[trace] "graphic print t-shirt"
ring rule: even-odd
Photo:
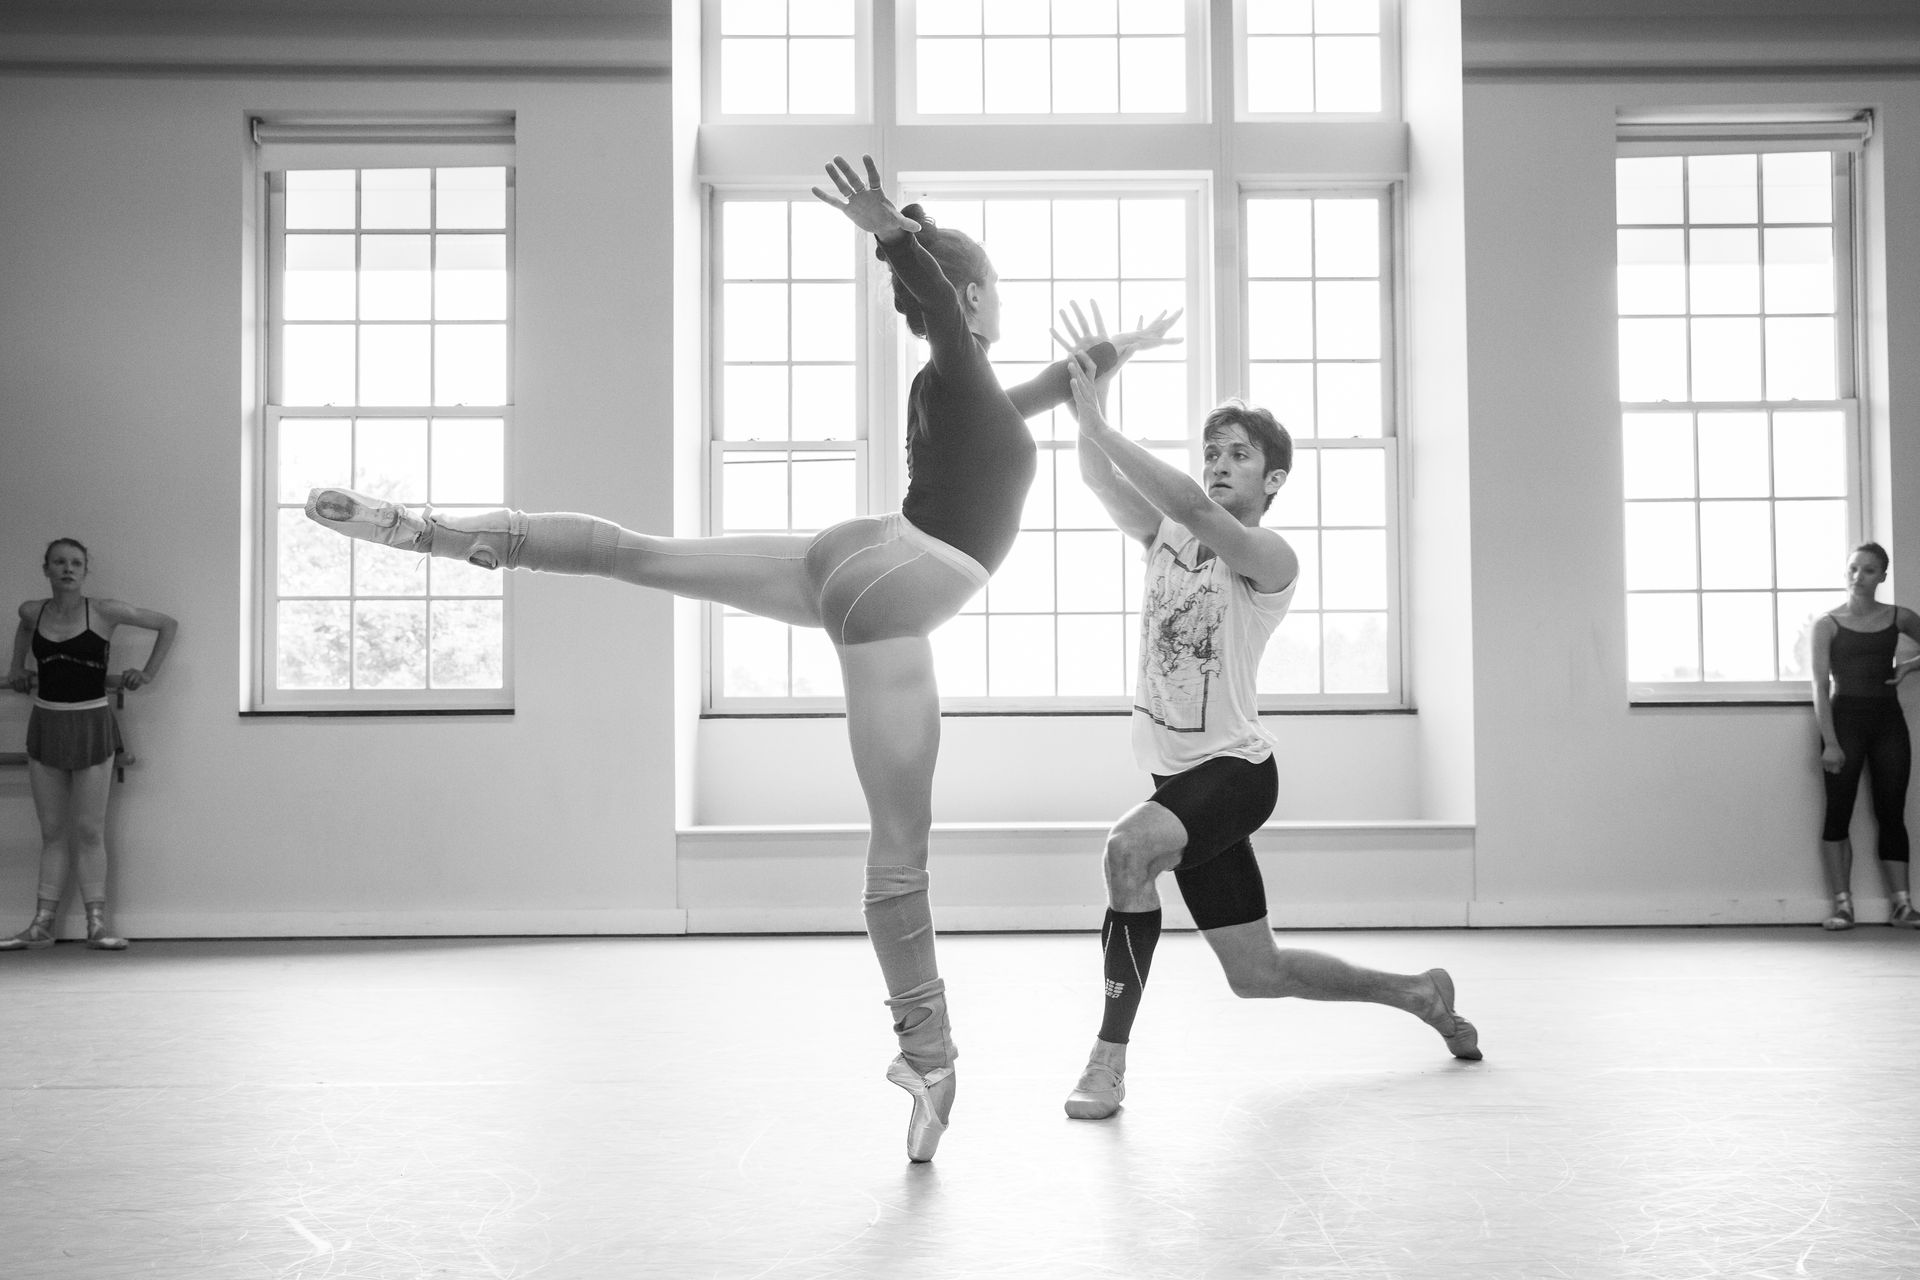
[[[1217,756],[1235,756],[1256,764],[1271,755],[1273,741],[1257,718],[1256,680],[1259,663],[1268,639],[1288,610],[1297,581],[1274,593],[1260,593],[1218,557],[1207,553],[1191,530],[1164,518],[1148,551],[1139,672],[1132,718],[1132,735],[1136,761],[1147,772],[1163,776],[1179,773]]]

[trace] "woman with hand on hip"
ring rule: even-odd
[[[1820,850],[1834,908],[1822,925],[1829,930],[1851,929],[1855,922],[1850,888],[1852,857],[1849,829],[1863,770],[1869,775],[1872,804],[1878,830],[1878,855],[1892,900],[1891,925],[1920,928],[1910,894],[1905,804],[1912,759],[1910,738],[1897,693],[1897,682],[1920,663],[1920,657],[1897,663],[1894,656],[1901,634],[1920,642],[1920,614],[1875,597],[1890,568],[1889,555],[1879,543],[1867,542],[1855,548],[1847,563],[1848,601],[1816,620],[1811,639],[1813,702],[1821,737],[1826,803]]]
[[[42,563],[53,594],[21,603],[8,683],[15,692],[35,692],[26,741],[30,784],[42,837],[37,908],[29,927],[0,942],[0,950],[38,949],[53,945],[56,915],[66,887],[69,861],[77,866],[86,916],[88,948],[119,951],[128,945],[108,928],[105,828],[117,735],[108,698],[110,640],[122,624],[150,629],[158,636],[144,667],[128,667],[118,679],[122,689],[138,689],[155,678],[175,637],[177,622],[169,615],[110,599],[91,599],[81,592],[90,567],[87,548],[76,540],[61,538],[48,545]],[[24,667],[30,651],[38,667],[38,690]]]
[[[997,275],[983,249],[967,235],[937,227],[917,204],[898,210],[882,191],[876,165],[867,157],[864,178],[837,156],[827,170],[839,194],[812,190],[877,241],[877,256],[891,267],[895,308],[930,346],[930,359],[909,388],[907,434],[909,485],[900,512],[848,520],[814,535],[671,538],[641,534],[592,515],[499,510],[458,516],[383,502],[340,488],[315,489],[306,504],[309,517],[341,534],[480,565],[605,577],[728,605],[785,623],[824,628],[841,662],[852,756],[871,819],[862,911],[885,982],[899,1048],[886,1076],[914,1098],[906,1144],[910,1160],[930,1160],[946,1128],[956,1088],[945,989],[936,964],[927,872],[932,783],[940,736],[940,709],[929,635],[980,590],[1011,549],[1038,453],[1025,419],[1068,401],[1071,391],[1064,361],[1014,388],[1002,388],[986,353],[1001,331]],[[1095,346],[1089,355],[1104,372],[1139,348],[1163,344],[1173,317]]]

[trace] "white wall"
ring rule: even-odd
[[[1807,707],[1631,709],[1626,703],[1622,496],[1615,353],[1613,157],[1616,109],[1699,105],[1858,104],[1880,112],[1873,186],[1895,218],[1869,213],[1868,233],[1887,245],[1887,298],[1868,356],[1889,380],[1880,431],[1891,510],[1882,512],[1896,565],[1920,550],[1910,406],[1920,401],[1910,346],[1920,318],[1920,251],[1909,229],[1920,203],[1920,88],[1910,82],[1773,80],[1612,84],[1587,79],[1467,85],[1467,298],[1471,358],[1474,647],[1477,778],[1477,921],[1492,923],[1814,918],[1823,893],[1815,855],[1821,791]],[[1870,858],[1864,859],[1856,888],[1878,897]]]
[[[555,82],[293,78],[269,80],[29,74],[0,77],[0,350],[1,600],[44,595],[38,549],[56,534],[88,541],[97,567],[90,589],[175,614],[183,626],[160,682],[131,698],[127,727],[142,760],[115,802],[115,887],[132,933],[482,930],[508,915],[522,928],[591,929],[676,924],[669,601],[607,584],[530,576],[516,584],[518,715],[498,718],[360,720],[241,717],[245,465],[243,215],[251,199],[245,121],[256,110],[513,110],[518,118],[518,409],[509,467],[518,504],[594,509],[641,529],[668,530],[672,509],[667,457],[671,357],[667,86],[664,77]],[[0,774],[0,903],[24,911],[32,899],[37,837],[21,770]]]

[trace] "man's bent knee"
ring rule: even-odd
[[[1105,871],[1110,887],[1142,887],[1177,864],[1186,844],[1186,829],[1171,812],[1149,801],[1133,810],[1111,829],[1105,846]]]

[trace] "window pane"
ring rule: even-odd
[[[1119,271],[1131,279],[1154,278],[1184,281],[1187,272],[1186,247],[1188,239],[1185,201],[1143,198],[1127,200],[1120,205],[1119,234]],[[1116,318],[1122,323],[1130,323],[1133,317]]]
[[[497,505],[504,502],[504,422],[500,419],[435,419],[431,426],[431,485],[428,500],[437,505],[482,504]]]
[[[792,40],[789,47],[789,111],[796,114],[845,115],[854,113],[856,77],[854,41],[840,39]]]
[[[1318,38],[1314,41],[1316,94],[1314,103],[1316,111],[1370,113],[1381,111],[1381,47],[1378,37],[1355,36],[1351,37]]]
[[[500,601],[461,600],[430,603],[431,650],[429,671],[431,685],[436,688],[481,689],[501,688],[503,681],[503,613]]]
[[[351,603],[344,601],[281,601],[276,608],[275,686],[287,690],[347,689],[349,685]]]
[[[282,328],[282,403],[293,406],[355,405],[355,328],[347,325],[287,325]]]
[[[1682,413],[1631,413],[1623,415],[1624,496],[1630,499],[1694,497],[1694,447],[1691,415]]]
[[[937,685],[944,698],[980,697],[986,695],[986,621],[984,617],[963,615],[950,620],[935,630],[931,636]]]
[[[438,169],[435,176],[437,191],[437,226],[442,229],[487,230],[504,230],[506,226],[506,169],[502,167],[463,167]]]
[[[986,0],[981,9],[980,27],[988,34],[1001,35],[1021,34],[1028,35],[1046,35],[1054,26],[1050,5],[1043,0]]]
[[[282,418],[278,427],[277,455],[279,478],[277,497],[282,503],[304,503],[310,489],[338,483],[341,477],[350,474],[351,460],[350,422],[346,419],[314,419]]]
[[[362,597],[421,596],[425,594],[427,557],[417,553],[365,542],[354,542],[352,546],[352,594]]]
[[[787,202],[737,200],[724,203],[721,210],[722,259],[724,276],[729,280],[786,278],[788,265]],[[845,217],[822,204],[820,211],[847,226]]]
[[[1774,650],[1775,626],[1771,593],[1764,592],[1710,593],[1703,597],[1702,637],[1706,680],[1726,681],[1763,681],[1775,678],[1776,666]]]
[[[925,114],[978,114],[982,108],[982,45],[974,39],[923,39],[917,40],[917,95],[919,112]]]
[[[425,229],[432,226],[432,177],[429,169],[367,169],[361,175],[361,227],[372,229]]]
[[[855,29],[854,0],[789,0],[787,16],[787,31],[797,35],[854,35]]]
[[[1247,247],[1249,275],[1253,277],[1307,277],[1313,275],[1313,203],[1305,199],[1279,199],[1257,198],[1247,202],[1248,238]]]
[[[1125,578],[1131,567],[1123,538],[1117,531],[1076,533],[1064,532],[1057,534],[1058,576],[1058,608],[1064,612],[1121,612],[1124,608]]]
[[[787,70],[786,41],[781,39],[722,39],[720,48],[721,110],[723,114],[760,115],[783,114],[787,111]]]
[[[796,279],[853,279],[856,252],[864,247],[864,237],[858,237],[845,217],[817,201],[790,203],[792,246],[792,274]],[[762,274],[776,278],[783,274],[779,268]],[[734,204],[728,206],[729,211],[745,206]]]
[[[1833,160],[1830,152],[1771,153],[1762,158],[1765,219],[1770,223],[1831,223],[1833,219]]]
[[[1621,399],[1626,402],[1684,401],[1688,398],[1686,320],[1623,319],[1619,322]]]
[[[1103,38],[1076,38],[1053,40],[1053,89],[1054,111],[1060,113],[1112,113],[1118,110],[1118,40]]]
[[[1043,38],[991,39],[984,42],[984,110],[989,113],[1016,114],[1047,114],[1052,110],[1050,41]]]
[[[1052,29],[1055,34],[1083,35],[1094,34],[1115,34],[1118,29],[1116,0],[1051,0]]]
[[[1773,400],[1832,400],[1838,395],[1835,321],[1829,317],[1770,318],[1766,320],[1767,397]]]
[[[1115,422],[1119,430],[1137,436],[1165,439],[1180,437],[1186,433],[1186,365],[1136,360],[1128,363],[1117,377],[1112,402],[1117,414]]]
[[[351,588],[351,543],[308,519],[301,508],[282,508],[277,513],[277,592],[282,596],[347,595]]]
[[[1687,308],[1687,277],[1683,233],[1677,229],[1645,230],[1622,229],[1618,233],[1618,309],[1622,315],[1683,314]]]
[[[1321,471],[1322,521],[1327,526],[1379,526],[1385,524],[1385,454],[1375,449],[1326,449],[1317,452]]]
[[[741,452],[727,455],[722,467],[723,523],[726,532],[785,532],[791,528],[788,509],[788,455],[783,452]]]
[[[1380,31],[1379,0],[1314,0],[1314,29],[1321,33],[1370,33]]]
[[[282,300],[283,317],[287,320],[351,320],[355,318],[355,237],[350,235],[290,235],[285,238],[285,267]]]
[[[1321,281],[1315,288],[1316,322],[1316,355],[1323,359],[1377,359],[1381,353],[1381,329],[1382,319],[1379,284],[1374,281]]]
[[[1844,583],[1844,567],[1849,545],[1845,502],[1838,501],[1793,500],[1776,504],[1776,534],[1777,584],[1783,588],[1821,588]]]
[[[1702,502],[1700,510],[1701,586],[1709,590],[1772,587],[1770,504],[1764,501],[1727,502]],[[1767,674],[1756,678],[1772,678]]]
[[[1056,620],[1058,641],[1058,694],[1062,696],[1114,696],[1129,692],[1125,665],[1125,619],[1121,614],[1109,615],[1066,615]]]
[[[1700,495],[1711,498],[1768,496],[1772,490],[1766,416],[1761,413],[1704,413],[1699,416],[1699,451]]]
[[[789,697],[788,637],[791,628],[771,620],[747,614],[727,613],[722,618],[722,650],[724,657],[719,682],[723,697]]]
[[[1779,460],[1776,468],[1775,493],[1783,497],[1844,497],[1847,492],[1846,420],[1839,412],[1777,412],[1773,417],[1775,457]]]
[[[376,498],[399,502],[418,504],[428,501],[428,438],[426,421],[417,419],[359,419],[355,431],[355,465],[353,487]]]
[[[1690,265],[1691,309],[1698,314],[1757,314],[1760,309],[1759,233],[1751,229],[1709,229],[1689,232],[1691,259]]]
[[[1686,220],[1682,192],[1683,160],[1679,157],[1624,157],[1616,160],[1616,188],[1617,220],[1621,225],[1678,224]]]
[[[1635,595],[1628,596],[1628,675],[1631,680],[1642,682],[1687,681],[1700,679],[1699,644],[1699,620],[1695,595],[1685,594]]]
[[[1279,36],[1250,36],[1246,42],[1245,55],[1247,71],[1247,109],[1254,114],[1285,113],[1306,113],[1314,110],[1314,43],[1311,37]]]
[[[1830,228],[1770,228],[1764,232],[1766,309],[1770,313],[1831,313],[1835,306],[1833,234]]]
[[[1376,198],[1344,199],[1322,199],[1314,200],[1314,270],[1319,276],[1377,277],[1380,273],[1380,249],[1379,202]]]
[[[1319,496],[1319,462],[1321,451],[1314,448],[1296,448],[1294,456],[1294,466],[1271,511],[1268,522],[1282,528],[1313,528],[1321,523]]]
[[[818,531],[857,515],[856,464],[854,455],[836,453],[803,453],[795,456],[793,467],[793,528],[799,532]]]
[[[791,288],[793,313],[791,358],[797,361],[851,361],[854,357],[856,299],[852,283],[795,283]]]
[[[1249,353],[1255,359],[1310,359],[1314,356],[1313,285],[1307,282],[1284,281],[1256,281],[1249,284]]]
[[[1695,512],[1692,502],[1633,503],[1626,506],[1626,581],[1630,590],[1692,589],[1697,588]]]
[[[841,697],[844,691],[838,655],[824,630],[810,627],[789,627],[788,631],[792,658],[792,695],[796,697]]]
[[[1697,401],[1743,401],[1760,399],[1762,394],[1760,324],[1759,319],[1737,318],[1691,320],[1691,352],[1692,398]]]
[[[1385,613],[1331,613],[1323,615],[1324,676],[1326,693],[1387,693],[1389,664]]]
[[[1754,223],[1758,221],[1758,189],[1757,156],[1748,155],[1700,155],[1689,157],[1687,163],[1688,220],[1695,224],[1723,223]]]
[[[503,595],[503,585],[508,576],[497,571],[484,569],[460,561],[429,556],[426,561],[430,594],[441,597],[456,596],[473,596],[496,597]],[[454,514],[464,514],[456,508]]]
[[[1181,38],[1124,38],[1119,43],[1120,111],[1127,113],[1180,113],[1186,109],[1185,39]]]
[[[1256,688],[1260,694],[1315,694],[1320,692],[1320,652],[1321,630],[1319,614],[1294,609],[1269,640],[1262,656],[1257,676]]]
[[[792,370],[794,439],[806,440],[849,440],[855,437],[858,427],[855,366],[847,365],[795,366]]]
[[[353,685],[358,689],[417,689],[426,687],[426,605],[424,601],[363,601],[353,605]]]
[[[722,375],[721,437],[730,440],[779,440],[788,437],[788,367],[781,365],[726,365]]]
[[[426,325],[365,325],[359,329],[360,403],[372,405],[423,405],[430,402],[430,328]]]
[[[1307,363],[1254,363],[1249,370],[1249,400],[1270,410],[1289,431],[1296,441],[1313,438],[1316,434],[1315,401],[1315,366]]]
[[[433,314],[432,242],[429,236],[390,235],[362,237],[360,287],[360,315],[367,320],[428,320]]]
[[[1052,273],[1056,278],[1075,279],[1113,278],[1119,273],[1119,201],[1111,199],[1067,199],[1055,201],[1053,211],[1054,225]]]
[[[1385,609],[1388,605],[1386,546],[1384,530],[1343,530],[1327,529],[1321,533],[1322,566],[1321,597],[1327,609]]]
[[[1248,34],[1285,33],[1310,34],[1314,29],[1314,0],[1245,0],[1245,18]]]
[[[489,324],[434,325],[434,403],[438,405],[494,406],[507,403],[505,380],[507,367],[505,326]]]
[[[1028,531],[1020,536],[986,590],[988,607],[994,614],[1017,612],[1050,612],[1055,606],[1053,536],[1043,532]]]
[[[442,235],[435,238],[435,317],[442,320],[505,320],[507,313],[506,243],[503,235]]]
[[[1811,635],[1814,623],[1820,615],[1832,608],[1838,602],[1835,593],[1830,591],[1798,593],[1779,592],[1777,596],[1779,680],[1805,680],[1811,677]]]
[[[1056,450],[1042,448],[1036,460],[1036,475],[1022,512],[1021,529],[1045,529],[1055,527],[1054,497],[1055,491],[1056,461],[1060,455]]]
[[[286,173],[285,206],[286,230],[350,229],[356,226],[357,191],[357,170],[293,170]]]
[[[988,616],[988,693],[995,697],[1041,697],[1055,695],[1055,637],[1053,616]],[[1000,584],[997,577],[991,590]]]
[[[916,0],[914,17],[919,35],[977,35],[982,33],[982,0]],[[1031,4],[1022,4],[1022,8],[1033,8]]]
[[[730,361],[782,361],[788,358],[787,335],[788,308],[787,287],[783,284],[729,284],[723,286],[723,328],[722,347],[724,358]]]

